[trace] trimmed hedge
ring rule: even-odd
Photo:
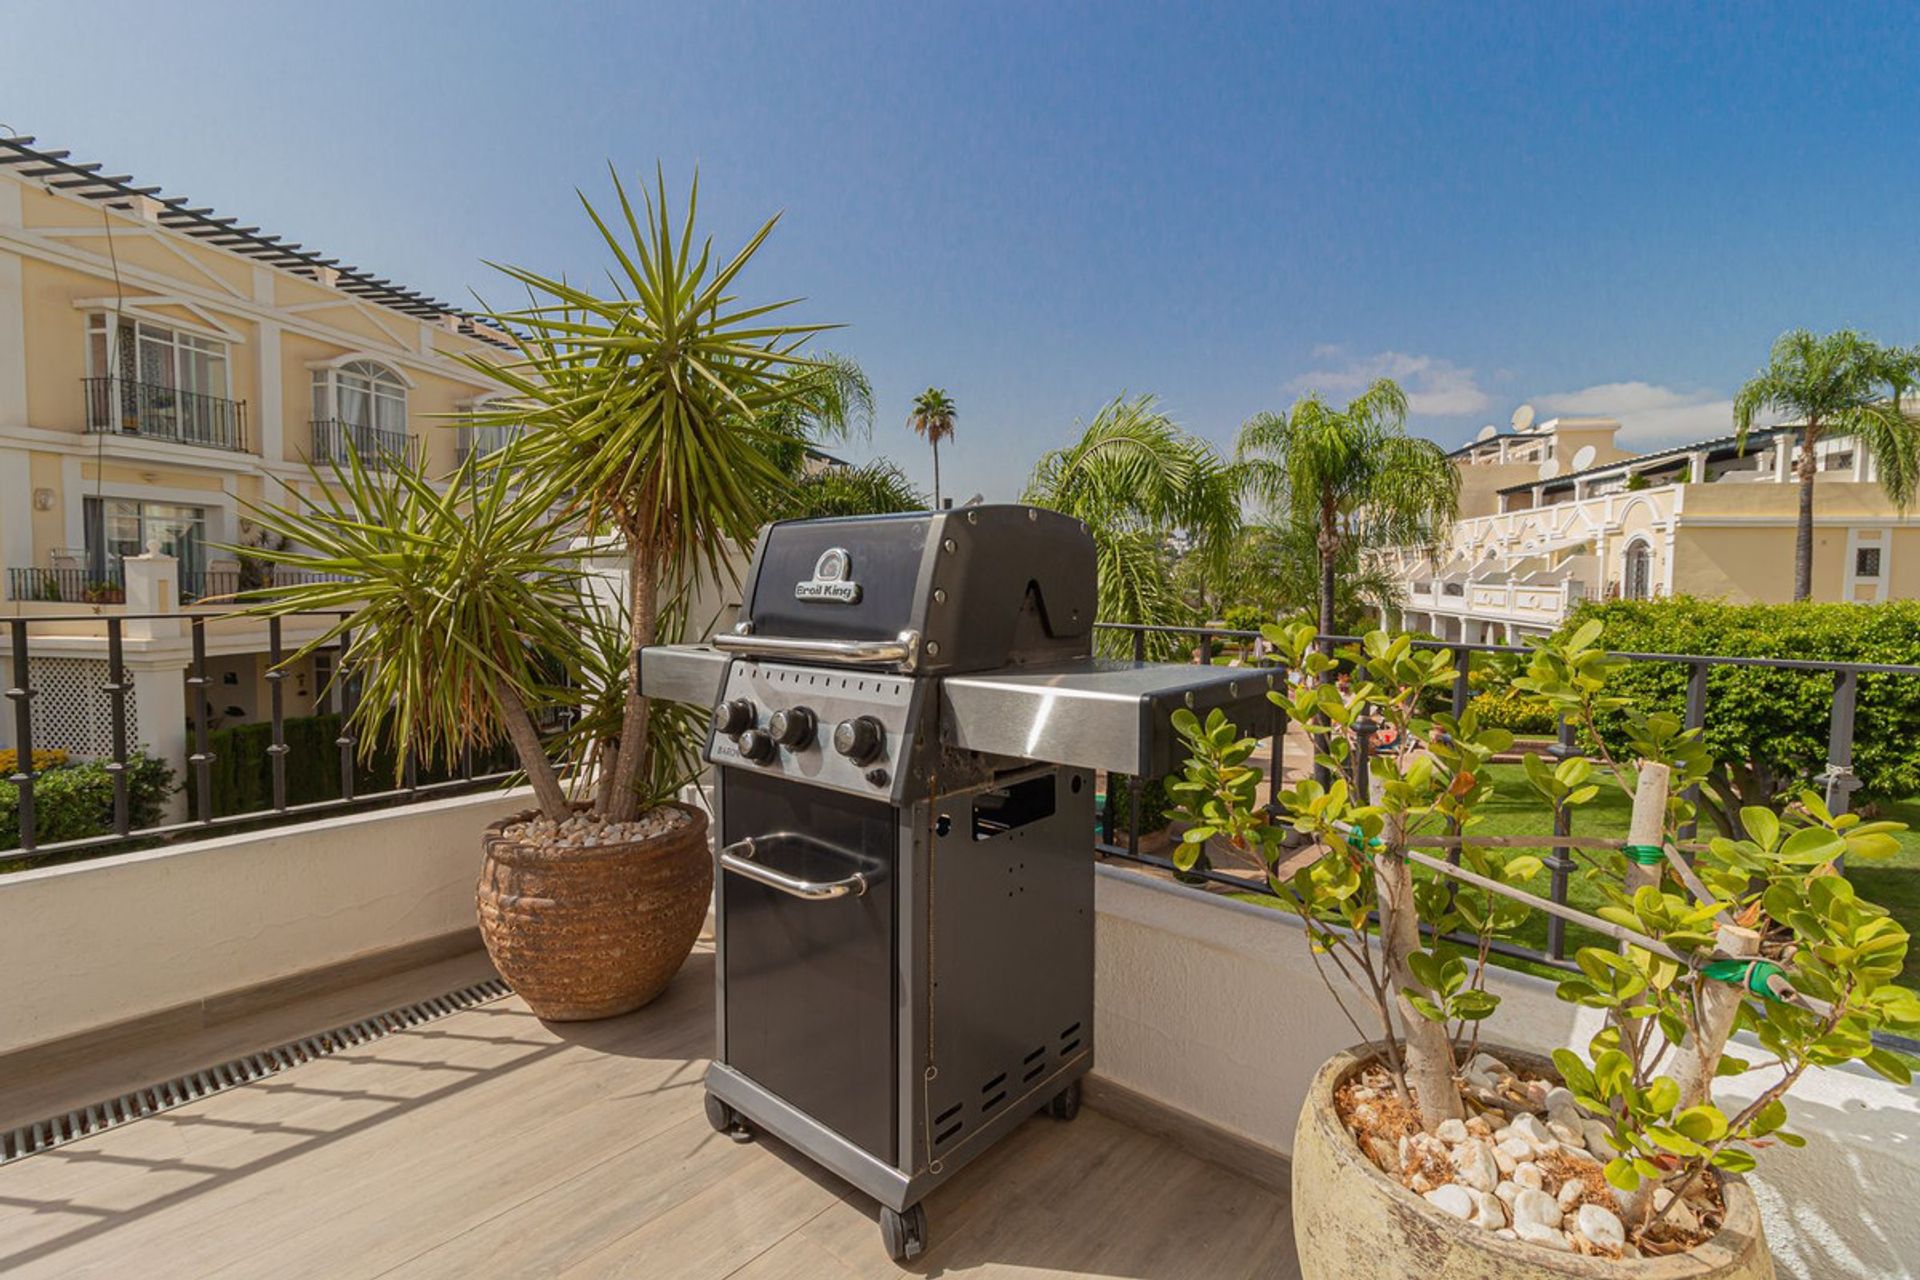
[[[1687,598],[1648,601],[1590,603],[1580,606],[1566,623],[1569,630],[1591,619],[1602,622],[1606,647],[1626,651],[1920,665],[1920,603],[1733,605]],[[1783,793],[1811,783],[1825,769],[1834,679],[1829,673],[1716,666],[1709,668],[1705,743],[1718,762],[1711,783],[1732,805],[1774,804]],[[1901,798],[1920,792],[1920,677],[1865,675],[1858,680],[1853,768],[1862,785],[1854,804]],[[1645,709],[1685,715],[1686,665],[1637,661],[1621,668],[1613,678],[1618,691]],[[1611,728],[1603,719],[1602,730],[1613,743]]]
[[[36,836],[39,845],[111,834],[114,829],[114,779],[103,761],[58,766],[38,775],[33,788]],[[163,816],[165,803],[174,788],[172,769],[162,761],[143,754],[129,756],[126,772],[131,823],[135,829],[157,825]],[[0,780],[0,849],[13,849],[22,845],[18,787]]]
[[[208,749],[214,757],[209,770],[214,816],[226,816],[272,809],[273,801],[272,770],[272,728],[270,721],[224,727],[208,734]],[[327,713],[284,720],[287,802],[291,806],[341,799],[339,758],[340,714]],[[396,786],[396,757],[383,745],[371,759],[355,758],[354,783],[356,795],[391,790]],[[510,745],[475,752],[474,771],[479,774],[517,768]],[[422,784],[450,780],[460,774],[457,760],[451,766],[422,763],[416,773]],[[190,812],[198,817],[197,785],[187,785]]]
[[[1165,779],[1146,779],[1141,788],[1141,834],[1149,834],[1165,829],[1170,823],[1169,810],[1174,807],[1166,789]],[[1113,793],[1116,832],[1124,832],[1130,820],[1133,779],[1128,775],[1108,774],[1108,781]]]

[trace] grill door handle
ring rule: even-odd
[[[818,638],[802,638],[723,633],[714,635],[710,643],[720,651],[780,658],[810,659],[859,665],[900,662],[910,667],[917,661],[919,633],[906,630],[893,640],[841,640]]]
[[[837,849],[803,837],[783,833],[777,836],[743,839],[722,847],[717,860],[723,869],[800,899],[814,901],[864,895],[869,885],[868,874],[857,870],[843,878],[823,881],[809,880],[772,868],[753,859],[759,843],[772,841],[804,843],[839,854]]]

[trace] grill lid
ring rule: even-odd
[[[980,671],[1088,655],[1095,607],[1095,563],[1092,539],[1079,520],[1025,505],[981,505],[937,512],[776,522],[763,531],[744,593],[743,638],[729,638],[729,646],[807,661],[860,663],[922,674]],[[851,642],[836,646],[779,644],[782,640]]]

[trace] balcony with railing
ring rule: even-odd
[[[89,433],[141,438],[239,452],[248,450],[245,403],[159,384],[114,377],[90,377],[83,380],[86,404],[86,428]]]
[[[346,465],[351,454],[357,454],[363,466],[384,468],[396,461],[417,463],[422,455],[424,444],[409,433],[348,422],[338,419],[316,419],[311,421],[312,443],[311,457],[314,462]]]
[[[713,952],[704,942],[658,1002],[601,1023],[543,1024],[503,986],[473,937],[473,885],[483,824],[528,804],[525,791],[474,790],[480,779],[356,790],[351,735],[321,745],[348,795],[310,806],[289,792],[303,749],[276,717],[257,743],[271,804],[141,828],[117,796],[105,835],[81,841],[29,838],[0,882],[0,966],[12,976],[8,1018],[0,1020],[0,1201],[14,1229],[0,1235],[0,1270],[11,1276],[148,1273],[642,1274],[699,1277],[898,1275],[872,1237],[877,1206],[768,1139],[742,1145],[709,1130],[699,1084],[715,1031]],[[1095,833],[1097,1058],[1083,1114],[1067,1126],[1037,1115],[930,1198],[934,1250],[906,1274],[1295,1278],[1286,1159],[1307,1079],[1355,1034],[1321,983],[1297,924],[1227,861],[1179,875],[1142,832],[1141,788],[1103,785]],[[1902,1208],[1920,1169],[1920,1097],[1878,1079],[1844,1077],[1795,1113],[1810,1149],[1759,1169],[1780,1275],[1853,1279],[1902,1273],[1917,1241]],[[1920,668],[1632,654],[1682,673],[1688,724],[1700,724],[1753,666],[1828,698],[1829,800],[1846,805],[1856,706],[1870,682],[1920,681]],[[1600,1025],[1535,976],[1500,969],[1488,982],[1542,1046],[1585,1042]],[[114,638],[103,687],[121,764],[134,733],[120,633],[151,619],[91,619]],[[1268,787],[1294,783],[1313,765],[1305,739],[1253,725],[1269,737],[1257,758]],[[1576,832],[1556,824],[1543,894],[1561,903],[1598,829]],[[1170,641],[1199,663],[1256,651],[1252,633],[1187,630]],[[51,691],[12,677],[14,741],[27,761]],[[1564,970],[1581,931],[1551,921],[1513,960]],[[182,772],[194,792],[234,765],[197,732]],[[12,622],[0,659],[32,673],[41,619]],[[190,618],[189,677],[204,680],[213,615]],[[1468,673],[1494,646],[1451,646],[1460,665],[1454,705],[1469,696]],[[1103,638],[1140,653],[1168,638],[1114,627]],[[1368,742],[1355,740],[1355,783],[1365,787]],[[29,763],[13,785],[51,796]]]

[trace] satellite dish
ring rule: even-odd
[[[1535,410],[1531,404],[1522,404],[1513,413],[1510,420],[1515,432],[1525,432],[1529,430],[1535,421]]]
[[[1571,466],[1574,471],[1584,470],[1592,465],[1596,456],[1595,446],[1586,445],[1579,448],[1572,459]]]
[[[1560,465],[1558,460],[1549,458],[1541,462],[1538,468],[1538,478],[1543,481],[1552,479],[1560,473]]]
[[[1482,442],[1494,439],[1498,434],[1497,428],[1491,424],[1487,424],[1480,429],[1476,436],[1476,441]]]

